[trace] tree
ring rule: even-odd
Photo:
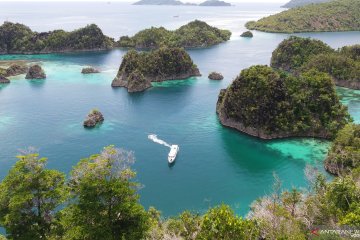
[[[39,158],[39,154],[32,151],[26,151],[23,155],[17,156],[18,160],[13,168],[9,172],[0,185],[0,225],[6,229],[9,238],[14,239],[48,239],[51,229],[54,223],[54,219],[55,209],[63,203],[66,197],[66,188],[64,184],[65,178],[64,174],[55,170],[49,170],[45,168],[47,162],[47,158]]]
[[[224,240],[243,239],[256,239],[260,236],[256,225],[253,220],[244,220],[241,218],[236,216],[229,206],[223,204],[217,207],[211,209],[203,216],[203,220],[201,225],[201,229],[198,236],[198,239],[211,240],[215,240],[220,239]]]
[[[149,217],[145,210],[138,202],[139,197],[136,192],[139,184],[131,180],[135,177],[135,172],[131,170],[130,166],[135,161],[133,153],[109,146],[104,148],[100,154],[93,155],[88,158],[81,160],[71,173],[69,184],[71,191],[71,200],[69,204],[61,213],[61,220],[64,231],[64,239],[92,239],[90,240],[105,239],[142,239],[149,227]]]

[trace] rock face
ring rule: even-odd
[[[143,75],[143,74],[138,71],[135,71],[129,75],[127,88],[128,90],[128,92],[138,92],[143,91],[152,86],[150,80],[146,79]]]
[[[159,49],[148,52],[139,53],[134,50],[130,50],[124,57],[117,75],[112,83],[112,87],[127,87],[129,92],[142,91],[150,87],[151,87],[151,82],[160,82],[168,80],[180,80],[195,76],[201,76],[199,70],[185,50],[180,48],[161,48]]]
[[[209,79],[214,80],[223,80],[223,78],[224,78],[222,74],[217,72],[211,72],[208,77]]]
[[[25,78],[28,79],[45,79],[46,77],[46,75],[44,71],[41,67],[40,65],[34,65],[30,67]]]
[[[227,89],[221,90],[217,104],[217,112],[221,123],[225,126],[236,129],[247,134],[263,139],[269,139],[293,137],[311,137],[331,139],[336,135],[337,131],[345,125],[350,119],[345,106],[341,104],[335,90],[334,83],[328,74],[314,70],[304,73],[297,77],[278,71],[266,66],[253,66],[248,69],[243,70]],[[315,102],[311,99],[317,99]]]
[[[247,38],[252,38],[253,37],[253,33],[251,31],[247,31],[243,33],[239,36]]]
[[[96,126],[98,124],[102,123],[104,120],[104,118],[101,112],[95,109],[90,112],[85,120],[84,119],[83,126],[87,128],[92,128]]]
[[[5,76],[0,76],[0,84],[9,83],[10,83],[10,80],[4,77]]]
[[[27,73],[28,69],[28,67],[19,65],[17,64],[13,64],[8,68],[6,70],[6,75],[9,76],[14,76],[23,74]]]
[[[83,74],[89,74],[96,73],[100,73],[100,72],[99,70],[92,67],[85,67],[87,68],[83,68],[81,72]]]

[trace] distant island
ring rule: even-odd
[[[184,3],[180,1],[176,0],[141,0],[132,4],[135,5],[164,5],[177,6],[181,5],[186,6],[231,6],[231,4],[223,1],[217,0],[208,0],[204,2],[203,2],[198,5],[194,3]]]
[[[332,1],[333,0],[292,0],[282,6],[280,7],[285,8],[292,8],[299,7],[311,4],[315,4],[327,2]]]
[[[334,138],[337,131],[345,125],[350,119],[347,108],[341,104],[335,90],[335,86],[329,75],[315,70],[310,70],[298,76],[294,76],[267,66],[257,65],[244,70],[240,74],[227,89],[224,89],[220,92],[217,105],[217,111],[220,121],[223,125],[262,139],[271,139],[293,137],[313,137],[329,139]]]
[[[209,26],[206,22],[195,20],[185,25],[174,31],[168,30],[162,27],[157,28],[155,27],[143,30],[137,33],[132,37],[126,36],[122,36],[117,43],[118,47],[127,47],[141,49],[149,49],[158,48],[162,46],[174,47],[195,48],[200,48],[207,47],[221,43],[230,40],[231,32],[227,30],[222,30],[215,27]]]
[[[207,1],[200,3],[199,6],[232,6],[231,4],[224,1],[216,0],[207,0]]]
[[[128,89],[128,92],[139,92],[151,87],[151,82],[160,82],[168,80],[177,80],[186,79],[193,76],[200,76],[199,70],[192,60],[188,53],[182,48],[171,48],[164,47],[148,52],[138,52],[134,50],[129,50],[124,57],[116,77],[112,83],[112,87],[124,87]]]
[[[293,73],[298,75],[311,69],[315,69],[319,71],[324,72],[330,75],[334,81],[336,85],[353,89],[360,89],[360,45],[346,46],[340,49],[336,50],[319,40],[318,40],[293,36],[282,41],[272,54],[271,65],[274,68]]]
[[[93,24],[87,26],[70,32],[59,30],[38,33],[33,31],[28,27],[22,24],[9,22],[5,22],[0,27],[0,54],[33,54],[61,52],[81,51],[106,50],[112,48],[114,45],[114,41],[112,38],[105,36],[97,25]]]
[[[251,21],[246,23],[246,27],[251,30],[256,30],[268,32],[286,33],[309,32],[326,32],[349,31],[360,31],[360,1],[356,0],[336,0],[330,2],[308,5],[287,10],[280,13],[263,18],[257,21]]]

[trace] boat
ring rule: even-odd
[[[177,145],[171,145],[171,147],[170,151],[168,155],[168,161],[170,164],[174,162],[176,157],[179,150],[179,146]]]

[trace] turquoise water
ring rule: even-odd
[[[124,89],[114,89],[109,86],[126,51],[114,50],[109,52],[20,56],[0,56],[0,60],[25,59],[41,63],[48,76],[47,80],[33,81],[24,80],[22,76],[14,77],[10,85],[0,85],[0,180],[14,163],[18,149],[33,146],[39,149],[41,154],[49,158],[48,167],[68,172],[80,159],[100,151],[104,146],[112,144],[135,152],[137,161],[134,166],[138,173],[137,178],[144,186],[140,191],[141,201],[146,207],[154,206],[167,215],[174,215],[185,209],[204,211],[210,206],[224,202],[234,207],[239,214],[246,214],[252,201],[270,191],[273,172],[277,173],[287,188],[293,186],[306,187],[303,169],[308,163],[322,169],[321,163],[329,146],[329,142],[312,139],[295,139],[264,141],[244,135],[220,125],[216,116],[215,107],[219,90],[228,86],[240,70],[254,64],[268,64],[272,51],[287,35],[255,32],[253,39],[244,39],[234,36],[229,42],[207,49],[188,51],[204,76],[181,81],[158,83],[145,92],[131,95]],[[122,8],[109,9],[107,4],[103,9],[96,3],[86,5],[89,10],[74,9],[68,12],[47,12],[36,9],[37,18],[32,17],[26,5],[19,9],[13,4],[0,3],[0,15],[23,22],[29,21],[32,26],[40,30],[48,30],[62,23],[67,29],[72,22],[74,27],[93,21],[103,26],[108,35],[115,36],[136,32],[140,28],[163,24],[176,28],[182,21],[195,19],[210,20],[214,25],[231,29],[238,34],[242,31],[244,22],[279,10],[276,5],[263,6],[262,10],[250,5],[215,10],[207,8],[166,8],[142,7],[136,9],[139,16],[155,16],[147,21],[127,13],[135,11],[133,6],[119,4]],[[334,47],[360,42],[360,32],[345,33],[325,33],[304,35],[319,38]],[[343,103],[347,105],[355,121],[360,122],[360,92],[339,88]],[[150,134],[156,134],[166,142],[180,145],[180,151],[174,166],[170,168],[167,163],[168,148],[151,141],[146,137]],[[105,118],[104,124],[97,128],[90,130],[82,128],[82,122],[88,111],[95,107],[101,110]],[[89,65],[100,68],[103,73],[91,75],[80,75],[81,68]],[[209,81],[206,76],[212,70],[223,72],[224,81]],[[180,19],[173,19],[171,15],[180,15]],[[103,10],[108,14],[101,18]]]

